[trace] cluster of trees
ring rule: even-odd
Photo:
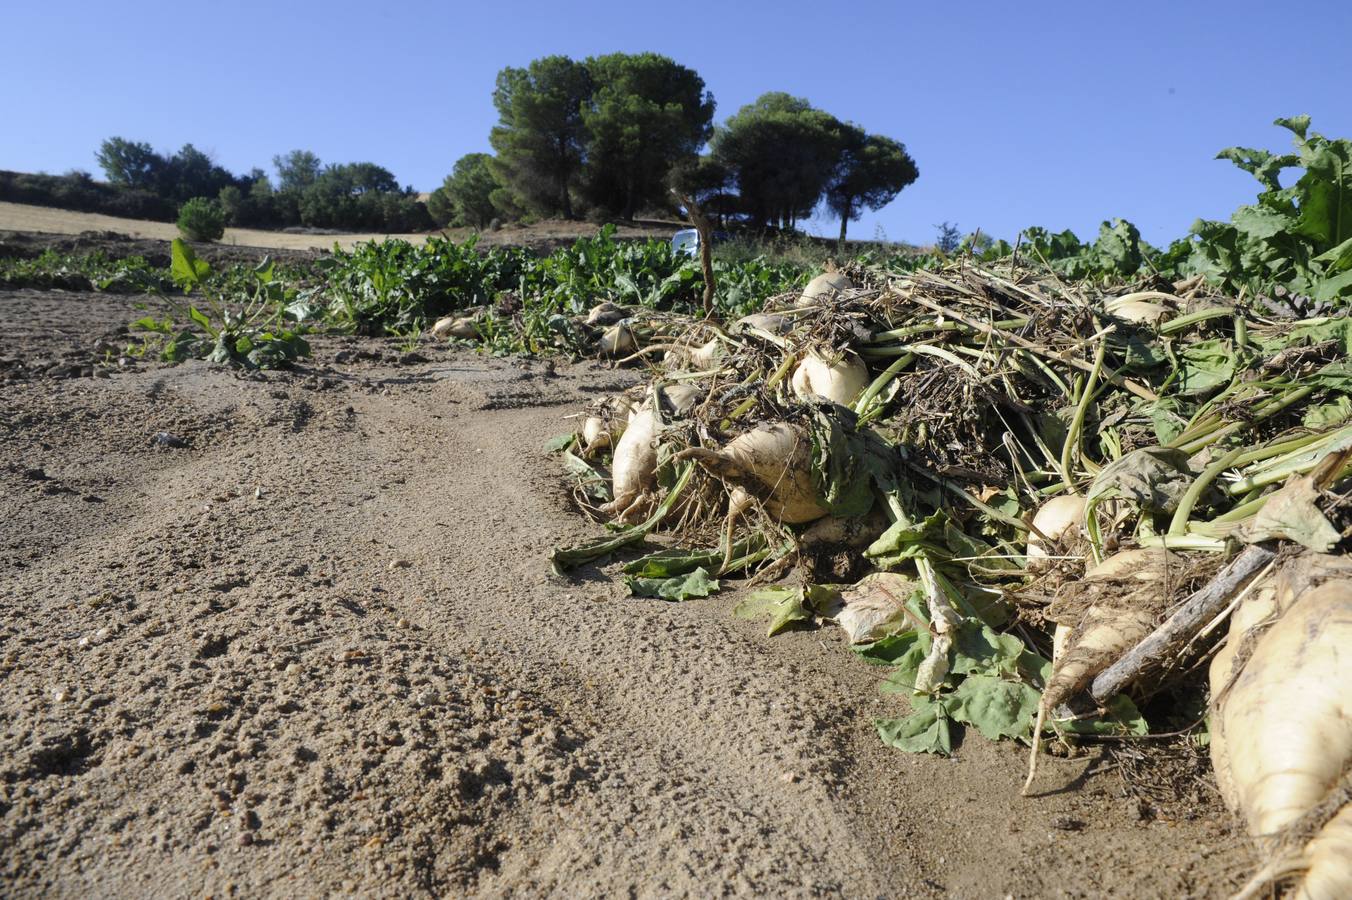
[[[104,141],[96,154],[107,181],[99,182],[86,172],[72,172],[59,176],[0,171],[0,200],[161,221],[175,221],[187,200],[203,199],[218,207],[227,224],[243,227],[281,228],[299,225],[340,230],[402,233],[428,230],[436,226],[425,205],[411,187],[400,187],[392,172],[372,163],[326,165],[313,153],[301,149],[273,158],[277,173],[276,187],[265,171],[256,167],[248,175],[234,175],[189,144],[170,156],[157,153],[147,144],[116,137]]]
[[[173,154],[157,153],[149,144],[116,137],[103,141],[96,156],[108,182],[100,185],[87,175],[0,177],[0,198],[171,220],[188,199],[206,198],[219,205],[228,225],[266,228],[303,226],[406,233],[443,225],[488,226],[492,221],[552,216],[632,219],[636,214],[673,212],[673,188],[725,223],[730,217],[752,226],[791,228],[823,205],[841,221],[840,239],[865,210],[881,208],[918,177],[917,166],[901,143],[815,108],[806,100],[779,92],[766,93],[715,128],[713,97],[697,72],[656,53],[617,53],[578,60],[554,55],[500,71],[492,98],[500,119],[488,137],[493,152],[465,155],[425,204],[387,170],[371,162],[324,165],[314,153],[300,149],[274,158],[276,183],[260,168],[234,175],[189,143]]]
[[[149,191],[121,189],[95,179],[87,172],[73,171],[63,175],[38,174],[0,171],[0,200],[130,218],[164,221],[173,221],[177,213],[177,205]]]
[[[800,98],[777,92],[767,93],[716,128],[713,124],[714,100],[697,73],[660,54],[614,54],[577,61],[559,55],[500,71],[493,99],[500,118],[488,137],[494,153],[465,155],[429,201],[429,211],[439,223],[481,225],[526,214],[572,218],[580,214],[631,219],[639,210],[670,211],[672,186],[722,217],[735,216],[752,225],[791,228],[823,204],[840,219],[842,241],[849,223],[868,209],[881,208],[918,177],[917,167],[902,143],[840,120]]]
[[[96,155],[109,184],[126,191],[149,193],[178,205],[194,198],[217,199],[229,224],[245,227],[285,227],[299,225],[322,228],[395,232],[424,230],[434,224],[412,188],[401,188],[393,174],[374,163],[325,164],[311,151],[297,150],[273,158],[279,181],[275,187],[264,170],[255,167],[248,175],[235,176],[189,144],[170,156],[160,155],[148,144],[115,137],[104,141]]]
[[[694,157],[711,136],[714,100],[697,73],[662,55],[617,53],[575,61],[562,55],[533,60],[526,68],[504,68],[498,75],[493,100],[500,119],[488,137],[494,153],[464,156],[428,202],[435,219],[456,224],[482,225],[495,218],[516,219],[525,215],[575,217],[584,213],[598,217],[632,218],[641,210],[669,208],[667,178],[678,162]]]

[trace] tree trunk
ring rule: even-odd
[[[713,228],[709,220],[691,197],[677,192],[673,189],[673,193],[681,204],[686,207],[688,217],[698,231],[702,272],[704,281],[703,308],[707,319],[714,316],[715,279],[712,263]]]
[[[569,182],[571,174],[571,168],[568,164],[565,144],[562,138],[558,138],[556,145],[557,155],[556,160],[560,165],[558,176],[560,192],[559,204],[561,212],[565,219],[572,220],[574,217],[569,190]]]
[[[569,174],[567,170],[562,170],[559,175],[559,187],[560,191],[559,200],[559,205],[561,212],[565,219],[573,220],[573,212],[571,204],[570,192],[568,188]]]
[[[848,222],[852,211],[852,202],[847,202],[841,217],[841,224],[837,250],[838,253],[843,253],[846,238]]]

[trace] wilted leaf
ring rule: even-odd
[[[1302,418],[1302,424],[1307,427],[1316,429],[1340,424],[1352,417],[1352,398],[1345,394],[1338,396],[1329,402],[1307,408]]]
[[[722,559],[722,550],[696,550],[668,549],[655,552],[624,565],[623,573],[648,578],[667,578],[688,573],[698,567],[713,565]]]
[[[768,636],[773,636],[788,627],[796,623],[811,621],[812,613],[804,606],[802,590],[797,588],[766,588],[752,593],[734,608],[733,612],[738,618],[751,619],[769,617],[771,621],[767,631]]]
[[[1028,685],[985,675],[970,675],[962,681],[954,692],[941,700],[946,710],[955,720],[977,727],[985,737],[994,741],[1004,737],[1028,740],[1040,700],[1040,693]]]
[[[1270,496],[1251,524],[1241,529],[1241,538],[1250,544],[1273,539],[1294,541],[1318,553],[1326,553],[1339,541],[1340,535],[1316,505],[1319,494],[1310,475],[1295,478]]]
[[[895,522],[863,552],[866,557],[888,564],[892,564],[915,554],[923,542],[941,533],[948,516],[941,510],[937,510],[920,523],[912,525],[899,521]]]
[[[708,578],[708,573],[702,566],[687,574],[668,578],[645,578],[626,575],[624,581],[634,596],[649,597],[676,601],[680,601],[695,597],[706,597],[720,589],[719,581]]]
[[[951,754],[952,747],[948,717],[943,707],[924,698],[918,697],[913,700],[912,707],[914,711],[911,715],[898,719],[876,720],[875,724],[882,742],[898,749],[911,753],[927,752],[947,756]]]
[[[852,414],[838,407],[830,410],[822,406],[810,421],[813,455],[813,480],[824,508],[835,516],[863,516],[869,512],[874,502],[875,482],[885,482],[894,477],[895,466],[891,449],[870,430],[856,428]],[[886,490],[887,484],[880,484],[880,490]]]
[[[1236,358],[1233,346],[1226,340],[1215,339],[1193,343],[1185,348],[1180,355],[1181,366],[1179,392],[1185,395],[1198,395],[1212,392],[1231,382],[1236,372]]]
[[[1150,418],[1157,441],[1161,444],[1166,444],[1172,441],[1184,431],[1187,425],[1187,419],[1179,414],[1179,400],[1172,397],[1164,397],[1147,405],[1143,410]]]
[[[575,478],[578,485],[590,500],[597,503],[608,502],[611,498],[611,492],[608,481],[588,463],[565,448],[561,455],[565,470]]]
[[[843,607],[834,616],[838,625],[844,629],[851,643],[865,643],[877,640],[891,633],[906,629],[908,620],[906,610],[907,601],[917,590],[916,583],[898,574],[882,572],[867,576],[855,585],[840,592]]]
[[[1190,486],[1196,475],[1188,468],[1188,455],[1180,450],[1157,447],[1149,447],[1130,452],[1102,469],[1089,489],[1087,498],[1091,507],[1101,500],[1117,498],[1128,500],[1144,511],[1160,513],[1172,513]]]

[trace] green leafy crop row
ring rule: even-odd
[[[1095,242],[1084,244],[1069,230],[1058,233],[1035,227],[1022,231],[1017,249],[1002,240],[983,250],[982,259],[992,260],[1016,253],[1029,263],[1044,263],[1065,279],[1109,281],[1154,274],[1171,280],[1199,276],[1231,294],[1245,293],[1281,305],[1287,313],[1311,313],[1352,297],[1352,139],[1330,139],[1310,130],[1309,116],[1276,119],[1275,123],[1294,135],[1294,153],[1276,154],[1261,149],[1230,147],[1217,154],[1253,175],[1262,187],[1254,203],[1240,206],[1227,222],[1198,219],[1187,236],[1160,251],[1142,240],[1136,226],[1121,219],[1103,223]],[[1281,178],[1288,168],[1301,171],[1289,187],[1282,187]]]
[[[416,337],[443,315],[477,311],[488,348],[498,352],[534,352],[547,347],[576,347],[569,320],[604,300],[654,310],[695,311],[704,285],[698,261],[673,251],[667,241],[617,241],[610,227],[543,257],[521,248],[478,249],[473,238],[461,244],[439,237],[417,245],[396,239],[362,244],[297,268],[269,267],[261,301],[257,272],[238,266],[211,274],[199,284],[226,308],[233,303],[292,327],[331,328],[351,333]],[[1352,298],[1352,140],[1331,140],[1309,130],[1309,117],[1276,120],[1295,136],[1295,153],[1283,154],[1233,147],[1218,154],[1254,174],[1262,188],[1254,203],[1241,206],[1227,222],[1197,221],[1190,234],[1162,251],[1147,244],[1129,221],[1105,222],[1093,243],[1082,243],[1072,232],[1027,228],[1016,243],[970,241],[960,251],[987,261],[1016,255],[1021,264],[1045,265],[1064,280],[1116,283],[1147,276],[1172,280],[1200,276],[1229,293],[1242,293],[1285,315],[1307,315],[1336,309]],[[0,287],[66,288],[149,293],[174,290],[174,281],[139,257],[113,259],[99,253],[80,256],[48,252],[33,260],[0,259]],[[733,318],[759,309],[767,298],[800,287],[814,272],[808,259],[748,253],[745,249],[714,258],[718,313]],[[871,251],[858,260],[879,272],[899,274],[948,262],[946,254]],[[1287,188],[1280,181],[1288,168],[1302,172]]]
[[[703,287],[698,261],[674,252],[666,241],[617,241],[610,226],[594,237],[582,239],[545,257],[520,248],[494,248],[480,253],[473,239],[461,244],[435,237],[418,246],[397,239],[359,245],[351,250],[339,249],[316,265],[324,279],[310,314],[341,328],[365,334],[408,334],[449,313],[479,307],[527,308],[535,314],[574,316],[603,300],[655,309],[694,309]],[[722,312],[736,316],[759,307],[765,299],[804,283],[809,273],[802,267],[755,258],[734,264],[715,262]]]
[[[67,254],[49,250],[32,259],[0,258],[0,288],[10,289],[27,288],[107,291],[117,293],[145,293],[170,288],[172,284],[167,272],[151,265],[141,256],[115,258],[98,251],[87,254]]]

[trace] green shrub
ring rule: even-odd
[[[178,229],[187,240],[196,241],[215,241],[223,235],[225,218],[224,212],[219,203],[209,198],[198,197],[186,201],[181,208],[177,222]]]

